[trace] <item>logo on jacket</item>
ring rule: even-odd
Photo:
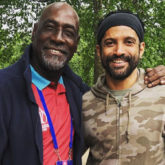
[[[40,119],[42,127],[42,131],[47,131],[48,127],[49,129],[49,124],[48,123],[46,114],[44,110],[42,110],[39,106],[39,111]]]

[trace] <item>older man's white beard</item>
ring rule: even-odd
[[[64,67],[67,62],[68,58],[67,60],[67,56],[63,56],[61,60],[58,56],[55,56],[55,55],[51,57],[48,57],[44,55],[42,57],[42,62],[45,68],[49,70],[50,71],[56,71]]]

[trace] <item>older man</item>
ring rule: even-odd
[[[81,165],[81,155],[80,148],[82,144],[81,121],[81,116],[82,94],[89,89],[81,80],[77,75],[75,75],[67,65],[68,62],[76,51],[79,40],[79,19],[77,14],[71,6],[62,2],[58,2],[50,5],[45,8],[40,18],[38,23],[35,24],[32,36],[32,44],[28,47],[20,60],[15,64],[5,69],[0,71],[0,154],[0,165],[37,165],[42,164],[47,165],[51,165],[55,164],[60,165],[64,164],[67,165]]]

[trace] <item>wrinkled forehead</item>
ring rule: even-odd
[[[40,18],[40,22],[39,20],[40,24],[41,22],[45,22],[47,20],[53,20],[57,22],[59,22],[65,24],[69,24],[75,27],[76,31],[79,27],[79,19],[77,14],[74,9],[70,6],[65,4],[61,5],[52,5],[46,8],[43,12]]]

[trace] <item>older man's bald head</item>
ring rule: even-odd
[[[72,15],[73,15],[75,20],[77,23],[77,27],[79,30],[79,17],[77,13],[73,8],[73,7],[68,4],[69,3],[63,2],[56,2],[52,3],[49,5],[43,10],[39,20],[39,22],[42,22],[46,16],[47,17],[53,10],[65,10],[63,11],[67,10],[67,11],[69,10]]]

